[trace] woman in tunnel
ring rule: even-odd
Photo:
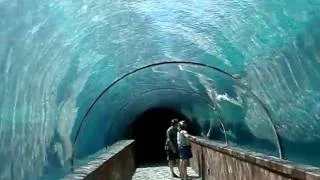
[[[180,158],[180,168],[181,179],[186,180],[187,178],[187,165],[189,160],[192,156],[191,147],[189,138],[194,138],[185,130],[187,129],[187,125],[185,121],[180,121],[178,125],[177,141],[178,143]]]

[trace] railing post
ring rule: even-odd
[[[201,169],[199,169],[199,172],[201,172],[201,175],[200,176],[202,180],[205,180],[205,174],[206,164],[204,158],[203,148],[204,147],[200,146],[200,150],[201,160],[202,164],[201,162]]]

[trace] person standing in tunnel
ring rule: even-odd
[[[168,164],[169,165],[172,176],[173,177],[178,177],[174,172],[173,166],[178,165],[178,145],[177,141],[178,123],[179,123],[178,119],[172,119],[171,122],[171,126],[167,129],[166,134],[166,139],[165,148],[167,156]]]
[[[177,141],[178,143],[180,159],[180,168],[181,179],[186,180],[187,180],[187,167],[189,160],[192,156],[191,147],[189,138],[193,138],[187,131],[187,125],[185,121],[180,121],[178,125]]]

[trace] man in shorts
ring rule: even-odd
[[[177,161],[177,160],[179,157],[178,152],[177,133],[178,123],[179,123],[178,119],[172,119],[171,122],[171,126],[167,129],[166,134],[166,139],[165,148],[167,156],[167,160],[169,161],[169,165],[172,177],[178,177],[174,172],[174,168],[173,170],[174,165],[178,164]]]

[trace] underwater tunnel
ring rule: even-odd
[[[159,161],[165,157],[159,149],[159,157],[146,157],[138,154],[144,154],[146,141],[156,149],[163,148],[163,131],[168,125],[169,120],[174,117],[186,119],[193,134],[215,141],[307,165],[320,166],[320,4],[317,0],[309,1],[271,0],[267,1],[249,0],[209,0],[199,1],[148,0],[144,1],[112,0],[79,1],[61,0],[46,1],[42,0],[0,0],[0,160],[0,179],[56,179],[62,177],[92,154],[106,148],[118,140],[126,138],[136,138],[138,146],[137,155],[142,163],[148,161]],[[145,135],[154,133],[152,140]]]

